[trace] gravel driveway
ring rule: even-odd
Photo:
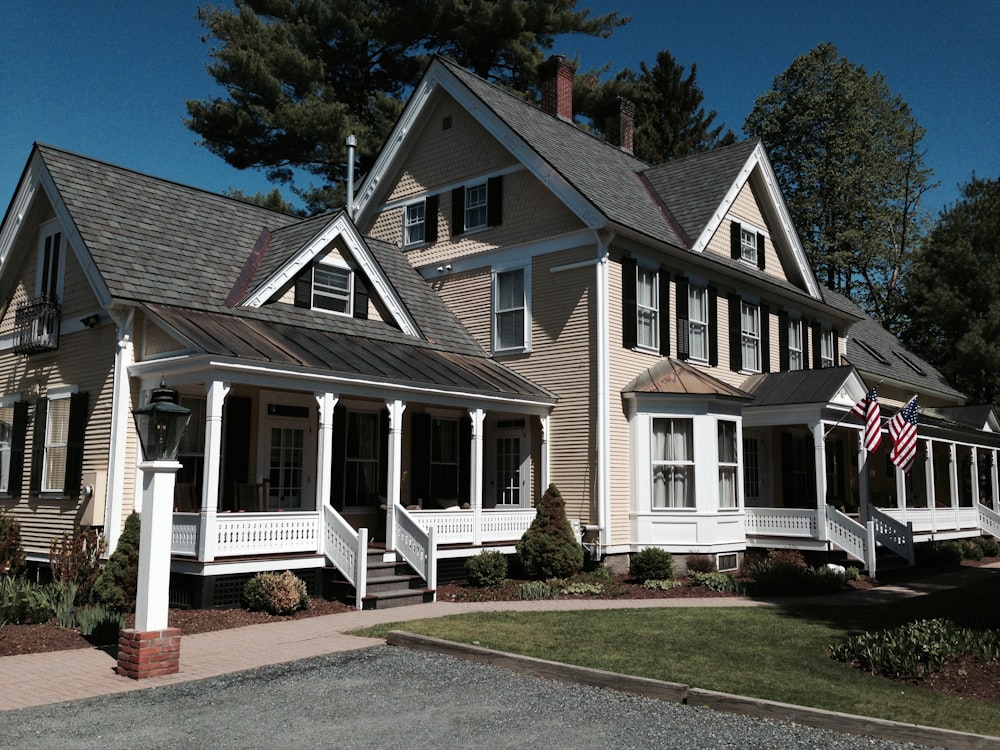
[[[222,677],[91,699],[3,713],[0,717],[0,747],[29,750],[33,748],[214,748],[327,747],[350,748],[529,748],[768,748],[887,748],[916,747],[773,721],[737,716],[588,687],[525,676],[487,665],[390,646],[377,647],[253,670]]]

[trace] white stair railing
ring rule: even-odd
[[[979,528],[984,532],[991,535],[996,538],[1000,539],[1000,514],[987,506],[977,502],[979,521]]]
[[[359,611],[363,609],[363,600],[366,592],[368,532],[366,528],[355,531],[339,513],[329,506],[324,506],[324,554],[356,590],[356,606]]]
[[[394,516],[394,549],[425,580],[427,588],[433,592],[436,588],[437,554],[433,527],[425,530],[417,523],[416,519],[399,504],[394,504],[390,506]]]
[[[906,560],[910,566],[915,565],[915,558],[912,522],[904,523],[870,505],[867,510],[868,520],[874,527],[876,541]]]
[[[869,571],[869,575],[874,578],[876,569],[875,550],[875,537],[874,526],[871,521],[863,525],[839,511],[834,506],[826,505],[826,523],[829,540],[841,548],[850,556],[864,563]]]

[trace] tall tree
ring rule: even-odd
[[[1000,263],[1000,179],[982,180],[974,178],[962,188],[962,197],[942,214],[915,257],[908,284],[907,303],[909,318],[903,340],[938,368],[947,379],[978,403],[1000,404]]]
[[[346,170],[344,140],[352,132],[358,136],[358,164],[362,173],[372,164],[402,109],[404,97],[421,76],[429,53],[446,52],[484,77],[521,88],[535,84],[535,70],[557,34],[574,33],[602,36],[628,21],[616,12],[591,19],[587,10],[575,11],[576,0],[310,0],[236,0],[235,9],[199,8],[199,18],[213,43],[208,71],[225,90],[225,96],[187,101],[188,126],[202,138],[202,144],[236,168],[260,168],[275,183],[289,185],[314,211],[338,202]],[[316,176],[320,185],[296,186],[297,171]]]
[[[746,134],[760,136],[768,149],[790,211],[811,263],[827,286],[848,295],[891,330],[899,330],[902,292],[915,241],[926,227],[920,201],[931,185],[932,172],[925,166],[920,144],[925,132],[902,99],[892,94],[882,74],[870,74],[840,55],[834,45],[825,42],[792,62],[788,69],[775,78],[772,90],[758,97],[743,127]]]
[[[703,108],[704,93],[697,84],[697,66],[693,63],[686,77],[684,66],[679,64],[668,50],[657,53],[656,63],[652,69],[643,61],[638,73],[627,68],[605,83],[598,83],[599,71],[581,77],[573,95],[579,98],[578,111],[592,121],[594,129],[606,137],[610,135],[607,123],[616,116],[619,96],[628,99],[635,105],[635,122],[633,150],[638,157],[655,165],[736,141],[735,133],[721,125],[713,124],[717,113]]]

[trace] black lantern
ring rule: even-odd
[[[166,388],[165,383],[161,380],[160,386],[152,391],[149,404],[133,410],[133,417],[140,441],[143,458],[148,461],[165,460],[176,460],[180,443],[190,418],[190,410],[178,404],[178,395],[176,391]]]

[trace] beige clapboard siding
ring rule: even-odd
[[[491,268],[485,267],[468,272],[445,275],[430,282],[432,287],[486,352],[491,351]]]
[[[744,185],[729,211],[729,216],[746,223],[765,233],[765,274],[781,279],[788,280],[774,243],[774,236],[778,236],[776,231],[772,237],[771,229],[763,213],[751,186],[748,182]],[[706,253],[720,255],[727,258],[731,257],[731,220],[724,220],[707,245]]]

